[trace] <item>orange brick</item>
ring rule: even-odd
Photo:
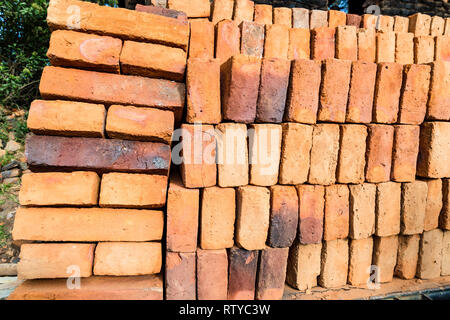
[[[326,27],[318,27],[320,28],[311,29],[311,59],[318,60],[322,60],[336,57],[335,56],[335,29]]]
[[[289,40],[288,59],[292,60],[303,59],[310,59],[310,33],[309,29],[301,28],[290,28],[289,31]]]
[[[424,232],[421,236],[419,247],[419,256],[417,268],[416,277],[423,279],[431,279],[439,277],[441,272],[442,251],[443,243],[443,231],[439,229],[435,229],[433,230]]]
[[[379,15],[379,26],[378,30],[385,32],[393,31],[394,27],[394,17],[385,15],[381,15],[380,17]]]
[[[435,59],[433,60],[441,60],[445,61],[450,62],[450,35],[446,35],[444,36],[439,36],[435,37]]]
[[[428,189],[424,223],[424,231],[429,231],[438,228],[439,224],[439,217],[443,204],[442,181],[441,179],[432,179],[430,180],[424,180],[427,184]]]
[[[167,0],[167,8],[185,12],[189,18],[200,18],[205,17],[209,18],[210,14],[210,0]]]
[[[375,235],[382,237],[384,237],[398,234],[400,232],[401,188],[401,183],[387,182],[383,183],[377,184],[376,201],[376,206]]]
[[[367,283],[367,281],[370,277],[370,269],[372,260],[373,246],[373,239],[370,237],[365,239],[350,240],[349,245],[349,264],[348,279],[348,283],[352,285],[362,285]]]
[[[443,205],[439,220],[439,227],[443,230],[450,230],[450,179],[442,179],[442,187],[443,201]]]
[[[450,168],[448,164],[450,161],[450,148],[446,147],[440,147],[446,145],[448,141],[448,137],[450,133],[450,123],[446,122],[425,122],[421,127],[420,133],[419,154],[417,164],[417,176],[432,178],[450,177]]]
[[[358,60],[369,62],[376,62],[376,34],[374,30],[368,29],[358,29],[357,33],[358,49]]]
[[[393,31],[396,32],[408,32],[409,30],[409,21],[408,17],[399,16],[395,16],[394,19],[394,26]]]
[[[233,19],[234,20],[239,24],[243,21],[249,21],[249,22],[253,21],[254,11],[254,5],[253,1],[247,0],[235,0],[234,12]]]
[[[417,180],[417,181],[402,184],[401,213],[401,234],[405,235],[420,234],[423,232],[425,214],[427,198],[427,186],[426,182]]]
[[[416,235],[406,236],[399,236],[398,240],[399,240],[397,259],[396,268],[395,266],[394,275],[402,279],[412,279],[415,277],[418,259],[418,255],[420,235]]]
[[[414,39],[414,60],[416,64],[422,64],[429,63],[434,61],[435,46],[434,39],[432,36],[416,36]]]
[[[432,17],[431,18],[430,31],[430,35],[433,36],[439,36],[443,35],[445,26],[445,19],[439,16],[434,16]]]
[[[267,248],[261,251],[257,278],[256,293],[256,300],[279,300],[282,298],[285,286],[286,271],[289,248]]]
[[[424,14],[420,13],[416,13],[408,17],[409,19],[409,32],[413,33],[417,36],[428,35],[430,34],[431,18],[429,15]]]
[[[291,8],[281,7],[276,7],[274,8],[273,9],[273,23],[276,24],[280,24],[285,25],[290,28],[292,27],[292,12]]]
[[[339,183],[364,183],[365,156],[367,132],[366,126],[360,125],[347,124],[340,126],[340,142],[339,155],[336,176],[336,181]]]
[[[396,125],[394,128],[394,139],[392,159],[391,180],[399,182],[415,181],[417,157],[419,149],[419,141],[420,127],[412,125]]]
[[[255,296],[255,290],[257,270],[259,251],[248,251],[237,247],[233,247],[228,251],[229,257],[228,293],[228,300],[253,300]]]
[[[394,34],[396,38],[395,51],[395,62],[401,64],[414,64],[414,35],[411,33],[398,32]]]
[[[320,27],[328,27],[328,12],[325,10],[310,10],[310,24],[309,22],[310,27],[309,27],[311,30]]]
[[[328,26],[331,28],[335,28],[339,26],[345,26],[346,24],[346,13],[342,11],[334,10],[329,10],[328,13]]]
[[[397,122],[399,107],[399,102],[402,83],[402,65],[395,63],[379,63],[377,71],[377,76],[375,88],[375,93],[373,111],[373,121],[379,123],[393,123]]]
[[[356,27],[350,26],[340,26],[336,28],[336,34],[335,55],[337,59],[350,60],[357,60],[357,38]]]
[[[212,21],[214,25],[223,20],[231,20],[233,15],[234,4],[234,0],[215,0],[212,4]]]
[[[227,300],[228,275],[228,265],[227,252],[225,249],[219,250],[203,250],[199,249],[197,252],[197,300]]]
[[[309,24],[310,13],[308,9],[302,8],[292,8],[292,18],[293,28],[299,28],[310,29]]]
[[[450,61],[436,61],[431,64],[431,80],[430,87],[429,98],[427,106],[426,120],[443,120],[447,121],[450,120],[450,108],[448,108],[450,101]]]
[[[291,286],[299,290],[306,290],[317,286],[317,277],[319,276],[321,267],[321,255],[322,243],[304,245],[296,242],[290,248],[287,269],[286,282]]]
[[[288,58],[289,44],[289,27],[279,24],[273,25],[266,25],[265,27],[266,29],[264,49],[264,58],[281,58],[286,59]]]
[[[347,282],[349,254],[348,239],[340,239],[336,240],[323,242],[322,250],[321,273],[318,279],[318,283],[321,287],[330,288],[344,286]]]
[[[313,185],[298,185],[297,190],[300,204],[299,205],[299,228],[298,239],[301,244],[310,244],[319,243],[322,241],[323,233],[324,209],[324,205],[325,201],[324,196],[325,190],[323,186]]]
[[[265,28],[264,25],[252,22],[243,21],[240,25],[241,35],[241,54],[262,58],[263,54],[264,46]]]
[[[229,20],[223,20],[216,24],[216,37],[215,54],[215,58],[219,59],[223,63],[227,61],[230,57],[234,55],[239,54],[240,50],[240,30],[238,24],[233,21]]]
[[[272,19],[273,13],[272,7],[271,5],[261,4],[255,4],[254,7],[254,22],[261,24],[268,25],[272,24],[272,23],[273,17]]]
[[[165,269],[165,296],[166,300],[196,300],[196,253],[194,252],[183,253],[175,252],[166,252]]]
[[[365,184],[349,185],[349,237],[352,239],[362,239],[370,237],[374,233],[375,227],[375,209],[376,185],[372,184],[364,183]]]
[[[445,20],[445,24],[444,35],[450,35],[450,18],[446,18]]]
[[[388,237],[374,237],[373,256],[372,265],[375,265],[377,267],[376,271],[376,276],[381,283],[390,282],[393,280],[393,274],[397,259],[398,245],[398,236],[390,236]]]
[[[343,239],[347,238],[349,231],[349,190],[347,185],[341,185],[337,184],[325,187],[325,198],[324,231],[323,238],[325,241],[329,241],[339,239]]]
[[[376,37],[376,62],[380,63],[384,62],[385,63],[391,63],[395,62],[396,37],[393,31],[387,32],[377,32]]]
[[[366,181],[374,183],[390,181],[391,165],[394,135],[394,129],[392,126],[384,125],[372,124],[368,126],[368,138],[367,142],[366,165],[365,173],[366,175]]]
[[[370,14],[364,14],[362,17],[362,28],[367,29],[373,30],[378,29],[379,25],[379,16],[374,15]]]
[[[215,34],[214,24],[207,19],[194,19],[190,21],[190,33],[189,54],[189,58],[195,58],[210,59],[214,58]]]

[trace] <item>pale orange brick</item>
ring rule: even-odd
[[[239,54],[240,50],[240,32],[239,25],[235,21],[227,20],[223,20],[216,24],[216,35],[215,54],[215,58],[219,59],[223,63],[229,59],[233,55]]]
[[[308,9],[302,8],[292,8],[292,16],[293,28],[299,28],[310,29],[309,19],[310,17],[310,12]]]
[[[408,17],[399,16],[395,16],[394,19],[394,27],[393,31],[398,32],[408,32],[409,30],[409,21]]]
[[[370,269],[372,260],[373,246],[373,240],[370,236],[369,238],[354,240],[350,240],[349,245],[349,260],[348,283],[351,285],[359,285],[366,284],[368,279],[370,278]]]
[[[444,231],[443,234],[443,238],[442,257],[441,276],[446,276],[450,275],[450,232],[448,231]]]
[[[414,34],[412,33],[397,32],[395,35],[396,39],[395,50],[395,62],[401,64],[414,64]]]
[[[397,260],[398,246],[398,236],[391,236],[387,237],[374,237],[373,255],[372,264],[378,268],[375,271],[375,276],[378,281],[382,283],[389,282],[393,280],[394,269],[396,265]]]
[[[273,18],[273,12],[272,7],[271,5],[263,4],[255,4],[254,9],[254,22],[265,25],[268,24],[272,24]]]
[[[416,175],[423,177],[434,178],[450,177],[450,166],[447,165],[450,163],[450,149],[448,146],[448,138],[450,134],[450,123],[446,122],[425,122],[421,127],[420,133],[419,152]]]
[[[298,239],[301,244],[306,244],[321,243],[323,236],[324,208],[325,199],[324,198],[325,190],[323,186],[313,185],[297,185],[297,191],[299,199],[299,226]]]
[[[366,158],[366,166],[365,171],[366,177],[366,181],[376,183],[389,181],[390,179],[392,156],[394,133],[394,129],[392,126],[384,125],[372,124],[368,126],[368,134]]]
[[[431,64],[431,80],[430,87],[429,98],[427,106],[426,120],[441,120],[450,121],[450,108],[448,107],[450,104],[450,61],[436,61]]]
[[[209,18],[210,14],[210,0],[167,0],[167,8],[175,10],[185,12],[189,18],[196,18],[205,17]]]
[[[349,190],[347,185],[343,185],[335,184],[337,185],[325,186],[325,203],[324,226],[323,240],[328,241],[339,239],[343,239],[347,238],[349,231]]]
[[[367,62],[376,62],[376,34],[374,30],[368,29],[358,29],[357,33],[358,49],[358,59]]]
[[[346,13],[342,11],[334,10],[329,10],[328,13],[328,26],[331,28],[335,28],[341,26],[345,26],[346,24]]]
[[[357,38],[356,27],[352,26],[344,26],[344,25],[336,28],[335,58],[339,59],[348,60],[353,60],[351,61],[357,60]]]
[[[281,58],[286,59],[288,58],[289,42],[289,28],[284,25],[277,24],[275,25],[266,25],[266,31],[264,49],[264,58]]]
[[[280,24],[285,25],[290,28],[292,27],[292,12],[291,8],[281,7],[277,7],[273,8],[273,24]]]
[[[372,236],[375,230],[375,217],[376,185],[372,184],[364,183],[365,184],[349,185],[349,237],[353,239],[363,239]]]
[[[395,62],[396,37],[394,31],[388,32],[377,32],[376,37],[376,62],[380,63],[382,62],[391,63]]]
[[[414,60],[416,64],[420,64],[429,63],[434,61],[435,46],[434,39],[432,36],[416,36],[414,39]]]
[[[380,63],[378,66],[374,100],[373,121],[379,123],[393,123],[397,122],[399,107],[399,102],[402,83],[402,65],[395,63]]]
[[[265,29],[264,25],[252,22],[244,21],[240,24],[241,36],[241,54],[243,54],[257,57],[262,58],[263,54],[264,47]]]
[[[225,249],[219,250],[205,250],[197,249],[197,300],[227,300],[228,275],[228,263],[227,252]]]
[[[430,35],[433,36],[439,36],[443,35],[445,26],[445,19],[439,16],[434,16],[432,17],[431,18],[430,31]]]
[[[289,31],[289,40],[288,59],[292,60],[303,59],[310,59],[310,33],[309,29],[299,28],[291,28]]]
[[[419,143],[420,127],[412,125],[396,125],[394,128],[394,139],[391,170],[391,180],[399,182],[408,182],[415,181],[417,157],[419,149]]]
[[[347,282],[349,255],[348,239],[338,239],[331,241],[324,241],[322,248],[321,273],[318,279],[318,283],[321,287],[330,288],[344,286]]]
[[[233,20],[235,21],[239,24],[243,21],[253,21],[254,11],[254,2],[249,0],[235,0],[234,11]]]
[[[369,29],[374,30],[379,28],[379,16],[374,15],[370,14],[365,14],[362,16],[362,20],[361,27],[365,29]]]
[[[445,61],[450,62],[450,35],[445,35],[443,36],[439,36],[435,37],[435,55],[434,60],[441,60]]]
[[[378,30],[382,31],[383,32],[393,31],[394,27],[395,20],[394,17],[385,15],[381,15],[380,17],[379,15],[379,25]]]
[[[424,227],[424,231],[429,231],[438,228],[439,224],[439,217],[441,210],[443,206],[442,179],[431,179],[425,181],[428,187],[426,207],[425,212]]]
[[[428,35],[430,34],[431,18],[429,15],[424,14],[420,13],[416,13],[416,14],[411,15],[407,18],[409,18],[409,32],[413,33],[417,36]]]
[[[335,29],[327,27],[318,27],[320,28],[311,29],[311,59],[318,60],[330,59],[335,57]]]
[[[233,15],[234,4],[234,0],[215,0],[212,4],[212,19],[211,19],[214,25],[223,20],[231,20]]]
[[[336,181],[339,183],[363,183],[364,181],[365,155],[366,149],[367,127],[363,125],[357,125],[349,124],[340,126],[340,144],[338,162],[336,173]]]
[[[419,256],[417,268],[416,276],[421,279],[431,279],[439,277],[441,273],[442,252],[443,244],[443,231],[439,229],[435,229],[430,231],[425,231],[421,236],[419,248]]]
[[[416,180],[416,181],[402,184],[401,213],[401,234],[405,235],[420,234],[423,232],[427,197],[427,185],[425,181]]]
[[[450,18],[446,18],[445,21],[445,26],[444,35],[450,35]]]
[[[399,242],[397,258],[397,263],[394,272],[395,276],[404,279],[413,279],[416,273],[418,258],[420,235],[416,234],[415,235],[405,236],[399,236]]]
[[[207,19],[194,19],[189,21],[190,25],[190,31],[189,54],[189,58],[194,58],[209,59],[214,58],[215,35],[215,31],[214,24]]]
[[[286,282],[290,285],[299,290],[306,290],[317,286],[317,277],[319,276],[321,267],[321,257],[322,243],[304,245],[297,242],[290,247],[287,268]]]
[[[310,24],[309,22],[310,27],[308,28],[312,29],[320,27],[328,27],[328,12],[325,10],[310,10]]]
[[[376,201],[375,235],[382,237],[394,235],[398,234],[400,232],[401,202],[401,184],[393,182],[386,182],[384,183],[377,184]]]

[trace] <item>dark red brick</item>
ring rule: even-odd
[[[228,300],[253,300],[255,295],[255,289],[258,258],[258,250],[250,251],[236,247],[229,248],[228,256],[229,258],[228,291]]]
[[[257,283],[256,298],[258,300],[280,300],[283,294],[286,274],[286,271],[289,248],[268,248],[261,251]]]

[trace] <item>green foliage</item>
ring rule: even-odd
[[[28,116],[28,112],[25,112],[25,117],[19,117],[8,120],[6,116],[0,111],[0,148],[5,144],[6,144],[9,139],[8,134],[10,132],[14,132],[15,140],[20,143],[23,144],[25,140],[26,135],[28,131],[27,125],[25,120]],[[1,163],[1,157],[0,160]]]
[[[2,225],[0,225],[0,246],[4,246],[8,237],[8,235],[4,229],[4,226]]]

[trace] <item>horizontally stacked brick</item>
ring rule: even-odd
[[[26,143],[26,156],[33,173],[24,175],[19,197],[21,206],[16,213],[13,238],[19,241],[39,241],[22,245],[18,271],[20,279],[30,279],[105,276],[143,276],[115,280],[111,278],[100,279],[100,284],[88,280],[85,293],[100,286],[100,297],[125,299],[130,298],[163,299],[161,277],[147,276],[160,273],[162,265],[163,208],[166,202],[167,182],[171,159],[170,143],[176,116],[180,117],[184,104],[185,84],[170,80],[183,81],[186,64],[186,53],[189,30],[187,22],[158,15],[105,7],[78,1],[50,1],[47,20],[53,30],[47,55],[52,65],[45,68],[40,82],[40,93],[45,100],[35,100],[30,107],[28,127],[35,134],[28,137]],[[74,7],[78,8],[80,19],[78,26],[68,25],[69,14]],[[116,286],[128,290],[127,296],[113,291]],[[31,293],[24,288],[24,294],[16,293],[16,298],[24,298]],[[67,292],[58,298],[71,297]],[[137,282],[149,286],[145,290]],[[23,287],[33,286],[33,281]],[[42,295],[46,287],[42,283]],[[58,286],[56,282],[48,286]]]

